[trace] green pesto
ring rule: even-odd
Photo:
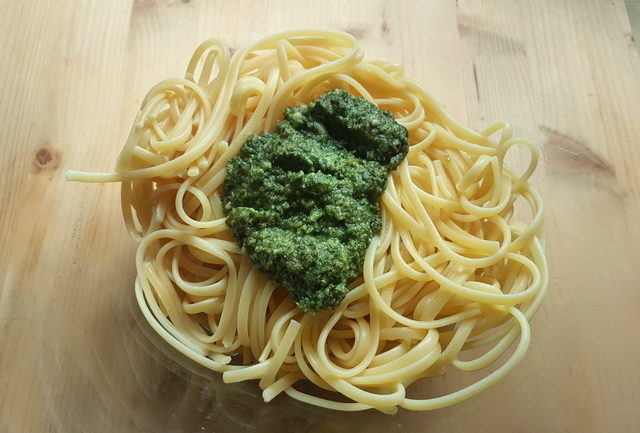
[[[260,270],[289,291],[300,308],[307,311],[318,311],[336,307],[347,293],[347,286],[361,271],[366,250],[372,238],[381,229],[381,217],[378,201],[385,189],[388,175],[406,156],[408,149],[408,134],[406,129],[395,121],[389,112],[381,110],[361,97],[356,97],[342,90],[334,90],[324,94],[308,105],[287,108],[274,133],[250,136],[236,156],[228,162],[222,199],[229,226],[237,240]]]

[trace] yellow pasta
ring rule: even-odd
[[[353,37],[343,32],[306,30],[274,34],[231,56],[228,47],[216,40],[204,42],[193,54],[185,78],[160,81],[146,96],[113,173],[67,172],[68,179],[89,182],[122,181],[122,209],[127,228],[137,241],[135,294],[141,310],[151,325],[169,344],[198,363],[222,373],[225,383],[257,379],[267,402],[282,393],[314,405],[345,411],[376,409],[392,414],[400,407],[413,410],[435,409],[461,402],[494,384],[512,370],[524,356],[530,340],[529,320],[539,307],[548,283],[548,271],[541,242],[542,202],[528,181],[537,164],[537,151],[529,141],[514,137],[510,125],[498,122],[479,134],[452,119],[426,91],[405,77],[401,67],[386,60],[364,61],[362,48]],[[220,200],[226,165],[250,135],[271,131],[287,106],[308,103],[327,90],[342,88],[387,110],[409,131],[409,155],[391,175],[381,203],[384,226],[367,251],[361,277],[352,283],[348,294],[336,310],[313,313],[299,310],[286,291],[260,273],[235,242],[226,224]],[[456,392],[436,398],[415,399],[406,397],[405,389],[417,380],[442,373],[446,367],[474,371],[495,362],[513,343],[516,347],[500,366],[480,380]],[[525,146],[531,153],[531,163],[521,176],[504,166],[505,155],[513,145]],[[302,379],[345,396],[332,401],[299,391],[295,384]],[[517,200],[532,213],[528,221],[511,221]],[[472,360],[460,360],[461,353],[484,346],[484,353]]]

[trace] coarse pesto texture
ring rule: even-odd
[[[308,105],[287,108],[274,133],[255,135],[247,140],[237,155],[228,162],[222,197],[227,222],[238,242],[261,271],[286,288],[300,308],[307,311],[318,311],[336,307],[347,293],[347,286],[361,271],[366,250],[372,238],[381,229],[381,216],[378,201],[385,189],[389,173],[404,159],[408,150],[408,134],[406,129],[395,121],[389,112],[381,110],[361,97],[354,96],[343,90],[334,90],[324,94]]]

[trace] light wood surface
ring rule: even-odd
[[[570,0],[510,1],[493,0],[423,1],[215,1],[193,0],[86,1],[2,1],[0,19],[0,246],[0,432],[177,432],[222,431],[525,432],[640,432],[640,342],[640,277],[640,169],[640,63],[623,1]],[[141,320],[132,302],[134,243],[128,238],[120,218],[118,185],[83,185],[64,182],[64,169],[111,170],[145,92],[160,79],[182,75],[191,52],[203,40],[215,36],[238,48],[274,31],[307,27],[330,27],[346,30],[359,37],[369,58],[385,56],[406,65],[407,73],[443,101],[451,113],[478,129],[499,118],[511,120],[519,133],[538,142],[543,158],[534,182],[541,192],[547,209],[546,235],[552,280],[548,296],[532,323],[533,339],[529,354],[513,374],[488,392],[454,407],[430,413],[400,412],[393,417],[375,413],[345,414],[312,409],[280,396],[270,404],[262,403],[256,384],[223,385],[218,375],[193,366],[160,343]],[[420,384],[420,391],[432,395],[467,384],[469,376],[448,374]],[[527,162],[514,158],[513,165],[521,166]]]

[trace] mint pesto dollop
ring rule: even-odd
[[[237,155],[228,162],[222,198],[228,224],[236,239],[259,269],[288,290],[299,307],[307,312],[335,308],[347,293],[347,285],[360,274],[366,250],[372,238],[381,229],[381,216],[378,202],[385,189],[389,172],[398,166],[408,152],[408,131],[396,122],[388,111],[381,110],[361,97],[354,96],[343,90],[334,90],[324,94],[308,105],[287,108],[274,133],[250,136]]]

